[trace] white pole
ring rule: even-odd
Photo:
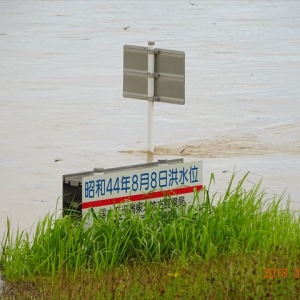
[[[148,99],[148,152],[152,153],[154,152],[153,139],[153,122],[154,102],[154,77],[148,77],[148,98],[153,99],[151,100]],[[148,50],[153,50],[148,52],[148,73],[150,74],[154,74],[154,53],[153,53],[155,42],[149,41],[148,44]]]

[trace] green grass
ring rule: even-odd
[[[21,299],[16,296],[21,286],[24,299],[31,299],[25,297],[26,285],[31,283],[31,293],[39,299],[122,299],[198,299],[201,294],[206,299],[243,299],[258,295],[263,298],[274,295],[284,295],[285,299],[296,299],[291,296],[300,291],[297,279],[293,274],[293,270],[300,267],[300,228],[299,215],[290,211],[288,204],[282,208],[282,197],[270,199],[261,189],[259,182],[246,191],[243,186],[247,178],[247,174],[233,187],[235,176],[234,174],[225,193],[218,200],[216,195],[210,195],[210,185],[214,180],[213,174],[209,186],[204,192],[204,203],[196,203],[188,209],[173,207],[167,198],[168,213],[154,208],[150,205],[146,207],[146,217],[142,218],[127,211],[111,212],[106,219],[99,218],[92,212],[85,218],[93,218],[93,224],[88,228],[84,227],[85,220],[76,223],[70,216],[56,218],[56,215],[48,215],[40,221],[33,233],[17,232],[13,237],[8,220],[6,234],[3,238],[0,262],[2,273],[7,282],[6,289],[10,288],[12,298]],[[278,277],[264,278],[264,267],[276,269]],[[288,269],[289,274],[288,278],[278,278],[284,268]]]

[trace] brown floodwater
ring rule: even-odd
[[[249,186],[263,178],[263,185],[271,195],[285,192],[290,196],[293,208],[300,209],[300,83],[300,1],[196,1],[194,6],[186,1],[39,1],[0,1],[0,177],[1,183],[0,236],[6,231],[6,219],[11,217],[13,228],[29,228],[47,213],[61,207],[62,175],[91,170],[95,167],[108,168],[147,162],[147,102],[140,100],[122,98],[123,48],[124,44],[144,46],[152,39],[159,48],[186,51],[186,104],[182,106],[155,103],[154,120],[154,160],[183,157],[186,161],[204,160],[204,183],[208,184],[211,172],[215,174],[216,180],[215,190],[224,191],[234,170],[239,171],[238,177],[250,170]]]

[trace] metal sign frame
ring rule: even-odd
[[[123,97],[137,99],[148,100],[148,116],[147,120],[148,124],[148,151],[152,154],[154,150],[153,141],[153,122],[154,102],[161,102],[184,105],[185,103],[185,53],[181,51],[167,50],[154,48],[155,43],[149,40],[148,47],[143,47],[128,45],[124,45],[123,74]]]
[[[183,105],[185,104],[185,53],[182,51],[169,50],[150,47],[154,46],[154,42],[149,42],[149,48],[129,45],[124,45],[123,76],[123,97],[137,99]],[[154,84],[154,88],[153,95],[149,96],[148,93],[148,78],[153,78]],[[148,59],[149,55],[153,55],[153,63],[151,60],[150,64],[155,64],[151,70]]]

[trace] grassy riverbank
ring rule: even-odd
[[[70,217],[58,218],[49,215],[39,223],[32,236],[25,232],[17,233],[14,237],[8,228],[3,240],[0,261],[3,276],[6,281],[3,296],[9,299],[264,299],[268,298],[273,299],[295,299],[299,293],[300,263],[300,233],[299,216],[289,210],[288,206],[281,208],[281,199],[270,199],[260,188],[260,184],[253,185],[251,189],[245,190],[243,186],[246,176],[233,186],[234,176],[224,195],[212,206],[214,196],[210,195],[209,188],[205,191],[203,204],[196,203],[188,209],[174,207],[165,199],[168,212],[148,206],[144,220],[128,211],[111,213],[106,220],[91,215],[94,219],[93,225],[87,229],[79,221],[76,225]]]

